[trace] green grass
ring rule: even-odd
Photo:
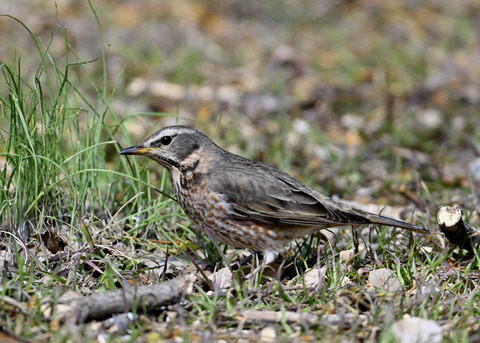
[[[7,86],[0,96],[2,129],[0,139],[0,156],[2,160],[0,183],[0,216],[3,257],[12,264],[3,276],[2,296],[29,303],[28,319],[20,329],[6,312],[2,312],[2,327],[10,332],[20,331],[23,338],[34,338],[39,331],[50,331],[40,305],[46,296],[59,297],[51,291],[61,286],[84,293],[86,284],[90,291],[117,288],[124,279],[122,272],[140,273],[142,269],[135,258],[125,255],[114,258],[115,243],[127,247],[140,244],[148,249],[153,249],[146,239],[165,236],[155,223],[162,223],[166,228],[183,216],[176,207],[170,211],[173,201],[167,196],[156,197],[153,192],[162,194],[162,190],[147,183],[149,172],[144,162],[141,167],[133,161],[116,157],[120,147],[117,141],[132,143],[122,124],[127,118],[119,118],[110,110],[109,103],[114,94],[108,93],[105,84],[106,74],[104,61],[89,62],[78,60],[77,53],[69,46],[67,33],[59,29],[54,34],[64,36],[66,44],[64,60],[55,60],[49,53],[51,41],[44,44],[36,39],[32,33],[23,23],[11,17],[11,22],[23,28],[37,47],[37,70],[32,81],[22,78],[22,60],[13,55],[13,63],[0,63],[2,82]],[[58,254],[49,253],[40,235],[47,231],[59,233],[67,248]],[[105,78],[97,79],[89,73],[87,66],[92,63],[103,65]],[[165,187],[167,177],[165,173],[160,187]]]
[[[159,120],[172,114],[145,113],[119,117],[110,104],[117,95],[117,86],[109,84],[105,54],[95,61],[83,61],[70,44],[67,32],[57,28],[50,41],[42,42],[19,20],[9,17],[10,22],[24,31],[37,50],[29,59],[13,54],[0,63],[1,83],[6,86],[0,90],[0,255],[5,261],[0,289],[0,329],[25,339],[61,342],[75,341],[96,342],[99,329],[88,323],[75,330],[49,316],[46,309],[53,308],[63,292],[70,289],[81,295],[125,286],[128,280],[138,283],[160,282],[196,269],[190,258],[207,272],[226,265],[213,244],[204,236],[197,237],[189,228],[189,222],[174,199],[169,174],[151,162],[138,158],[117,156],[120,149],[137,143],[127,128],[129,122]],[[261,273],[246,281],[236,270],[232,287],[224,290],[210,289],[200,275],[193,292],[184,302],[159,313],[143,313],[121,334],[100,330],[111,342],[126,334],[126,341],[181,337],[185,340],[211,336],[229,341],[241,337],[257,337],[267,323],[239,322],[238,316],[245,310],[311,313],[319,316],[334,313],[368,314],[368,325],[344,328],[281,321],[274,325],[279,341],[299,341],[310,338],[331,343],[347,339],[367,340],[374,336],[378,342],[395,342],[389,327],[405,315],[432,319],[453,329],[444,335],[447,342],[466,342],[470,332],[478,329],[480,301],[477,290],[479,258],[454,264],[458,257],[452,249],[445,249],[438,237],[411,236],[400,231],[364,228],[360,236],[366,250],[352,262],[342,261],[339,253],[353,247],[349,230],[337,231],[337,244],[330,244],[316,236],[299,240],[286,247],[285,262],[288,267],[281,279],[262,280]],[[420,199],[426,213],[448,198],[448,192],[427,169],[406,173],[410,165],[388,144],[374,144],[383,142],[427,153],[435,153],[434,144],[438,136],[447,135],[448,129],[404,132],[412,118],[409,113],[394,118],[393,132],[383,128],[359,133],[368,143],[351,159],[328,134],[311,129],[305,137],[292,145],[288,138],[293,125],[285,113],[280,113],[274,131],[259,127],[256,138],[267,142],[258,146],[244,139],[240,128],[221,129],[214,138],[220,145],[240,147],[246,156],[262,160],[294,174],[307,183],[335,194],[354,196],[354,190],[366,185],[373,185],[372,197],[389,195],[402,184],[407,184]],[[416,51],[409,51],[411,64],[389,46],[379,48],[404,71],[420,70],[416,76],[386,70],[391,93],[411,86],[427,67]],[[390,293],[369,287],[365,271],[386,267],[395,271],[405,292]],[[201,73],[188,74],[188,67],[198,67],[201,61],[198,53],[190,52],[180,59],[178,69],[171,73],[174,80],[201,82]],[[56,232],[66,245],[63,251],[51,252],[46,246],[44,232]],[[307,268],[324,268],[325,274],[319,285],[306,286],[305,275]],[[308,164],[314,154],[305,147],[305,140],[324,150],[324,165]],[[62,60],[50,53],[52,41],[60,36],[65,41],[65,50]],[[353,61],[348,57],[338,79],[355,81]],[[247,253],[222,247],[231,264],[241,260]],[[381,158],[389,163],[382,173],[364,166]],[[34,78],[24,77],[24,64],[35,65]],[[259,265],[258,257],[241,270]],[[163,273],[167,253],[171,267]],[[296,14],[289,24],[294,28],[298,19]],[[470,194],[471,190],[464,186],[461,195]],[[426,218],[418,223],[432,226]],[[369,107],[383,107],[381,102]],[[474,212],[467,208],[467,218]]]

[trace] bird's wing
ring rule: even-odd
[[[267,165],[254,163],[244,168],[234,168],[214,170],[208,178],[208,186],[210,190],[224,195],[231,206],[232,215],[240,219],[251,220],[280,225],[297,225],[324,228],[334,226],[368,224],[373,222],[365,217],[363,211],[353,209],[345,204],[338,203],[309,188],[286,174]]]

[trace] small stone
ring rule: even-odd
[[[444,122],[443,114],[439,111],[435,109],[431,108],[419,112],[418,117],[419,125],[426,129],[436,129],[441,126]]]
[[[227,289],[231,287],[233,282],[233,275],[230,269],[228,268],[223,268],[208,277],[214,284],[215,285],[215,289]]]
[[[324,280],[327,269],[326,265],[325,267],[318,268],[314,268],[307,270],[304,274],[303,280],[305,284],[306,287],[317,287]]]
[[[260,331],[260,341],[264,343],[273,343],[277,342],[277,338],[275,328],[268,326],[270,327],[266,327]]]
[[[352,260],[355,256],[355,251],[353,248],[351,249],[340,251],[340,252],[339,256],[341,261],[348,262]]]
[[[388,292],[394,292],[402,290],[402,286],[399,281],[395,272],[391,270],[384,268],[374,270],[369,273],[368,281],[372,287],[380,288]]]
[[[442,328],[435,321],[414,317],[407,316],[393,324],[391,330],[398,342],[403,343],[441,343],[443,338]]]

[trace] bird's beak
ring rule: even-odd
[[[145,155],[150,151],[155,149],[153,148],[147,148],[139,146],[133,146],[120,151],[119,155]]]

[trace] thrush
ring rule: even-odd
[[[217,145],[204,134],[188,126],[168,126],[156,132],[139,144],[121,151],[120,155],[142,155],[150,158],[166,168],[171,174],[177,199],[186,214],[195,228],[217,241],[238,248],[251,248],[264,253],[264,263],[268,264],[275,259],[285,243],[297,238],[308,235],[325,228],[374,224],[396,227],[424,233],[429,233],[424,228],[399,220],[361,210],[330,198],[314,190],[287,174],[269,165],[228,152]]]

